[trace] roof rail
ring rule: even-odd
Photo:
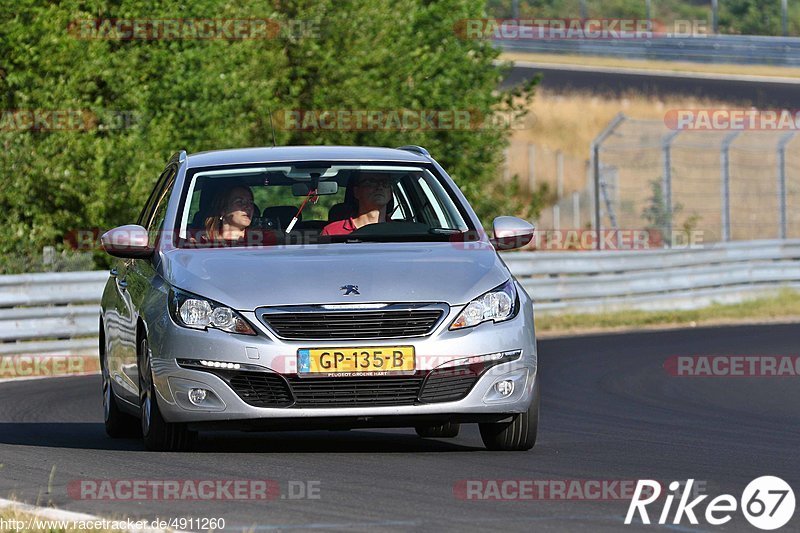
[[[186,149],[182,149],[177,152],[174,153],[170,159],[171,160],[176,160],[180,163],[181,163],[187,159],[187,153]]]
[[[424,148],[420,146],[416,145],[408,145],[402,146],[396,149],[417,153],[430,158],[430,153]]]

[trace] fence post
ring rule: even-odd
[[[533,144],[528,144],[528,189],[530,193],[534,193],[536,188],[536,146]]]
[[[722,205],[721,214],[722,240],[727,243],[731,238],[730,223],[730,176],[729,151],[731,143],[742,133],[737,131],[729,134],[724,138],[721,148],[721,193]]]
[[[600,134],[592,143],[591,148],[591,152],[594,187],[594,212],[596,239],[596,248],[599,250],[603,248],[603,240],[601,237],[600,184],[600,148],[602,144],[627,117],[623,113],[619,113]]]
[[[712,33],[716,35],[718,32],[718,0],[712,0]]]
[[[556,168],[557,186],[556,190],[557,194],[557,199],[560,200],[563,195],[563,184],[564,162],[564,157],[562,152],[559,149],[556,153]]]
[[[782,35],[787,38],[788,35],[788,0],[781,0],[782,24]]]
[[[52,271],[55,263],[55,247],[51,246],[44,246],[42,249],[42,263],[43,267],[47,267],[48,271]]]
[[[553,229],[556,231],[560,230],[560,207],[558,203],[553,205],[552,209],[553,225]]]
[[[573,229],[578,230],[580,229],[580,193],[576,191],[572,193],[573,224]]]
[[[671,145],[674,139],[680,132],[680,130],[666,135],[662,141],[662,161],[663,165],[662,188],[663,200],[666,211],[664,223],[666,227],[662,228],[664,233],[663,238],[666,245],[671,246],[672,233],[673,223],[672,218],[673,214],[672,191],[671,166]]]
[[[782,137],[778,143],[778,194],[779,216],[779,239],[787,239],[787,201],[786,178],[786,163],[785,159],[786,147],[794,137],[797,132],[789,132]]]

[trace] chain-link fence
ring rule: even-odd
[[[588,228],[611,230],[649,229],[659,232],[666,246],[692,233],[701,235],[703,243],[735,240],[800,238],[800,133],[783,131],[677,131],[668,128],[663,121],[631,119],[619,114],[595,141],[585,162],[570,159],[570,178],[561,177],[561,183],[570,183],[570,187],[560,187],[557,203],[543,212],[537,222],[541,229]],[[537,172],[532,184],[549,176],[547,162],[540,169],[535,162],[553,159],[552,152],[539,148],[529,148],[530,152],[544,156],[532,159],[517,158],[517,165],[509,168],[522,177]],[[526,175],[519,163],[520,159],[533,168]],[[583,179],[583,188],[574,186]]]
[[[531,143],[517,140],[513,141],[506,152],[506,165],[504,169],[505,181],[510,180],[511,175],[516,175],[520,181],[520,189],[530,194],[541,191],[541,187],[545,185],[549,194],[557,199],[556,203],[541,213],[536,222],[539,227],[551,229],[572,228],[592,228],[591,187],[591,174],[588,160],[574,157],[557,150]]]

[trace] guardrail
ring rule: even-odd
[[[688,37],[670,37],[666,36],[632,40],[618,39],[594,40],[562,39],[535,39],[495,40],[496,45],[507,51],[532,52],[554,54],[609,56],[632,59],[648,59],[710,63],[763,64],[789,66],[800,66],[800,38],[792,37],[779,37],[732,35],[707,35]]]
[[[97,331],[99,315],[99,303],[108,272],[104,271],[49,273],[0,276],[0,355],[28,353],[46,354],[97,353]]]
[[[626,309],[694,309],[715,302],[734,302],[788,288],[800,289],[800,240],[767,240],[721,243],[698,249],[674,250],[535,252],[505,252],[502,257],[516,277],[534,299],[537,313],[582,313]],[[0,276],[0,355],[35,353],[39,354],[96,353],[99,300],[108,274],[104,271]]]
[[[800,288],[800,240],[766,240],[722,243],[696,249],[674,250],[598,251],[576,252],[525,252],[506,254],[504,259],[516,277],[534,299],[538,313],[581,313],[630,309],[652,310],[701,308],[715,302],[730,303],[786,288]]]

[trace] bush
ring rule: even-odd
[[[0,92],[5,110],[0,118],[0,165],[6,183],[0,188],[1,222],[8,237],[0,242],[0,255],[37,256],[45,244],[64,249],[64,238],[71,230],[105,229],[134,220],[168,157],[182,147],[191,152],[211,149],[269,145],[273,142],[268,119],[270,110],[377,109],[470,110],[487,115],[499,112],[519,117],[532,96],[533,83],[508,94],[497,90],[504,69],[493,64],[499,53],[488,42],[459,39],[453,28],[457,20],[485,16],[483,0],[398,0],[391,3],[327,0],[246,1],[200,0],[190,4],[136,0],[49,3],[45,0],[18,0],[14,10],[0,10]],[[386,146],[425,145],[455,178],[485,220],[499,214],[496,199],[487,200],[508,139],[508,127],[494,127],[469,131],[276,131],[279,144],[353,144]],[[131,41],[79,39],[67,32],[71,21],[100,18],[271,18],[288,26],[289,21],[312,21],[317,34],[301,36],[285,33],[267,40],[145,40]],[[97,118],[95,125],[73,131],[48,131],[47,127],[21,130],[14,109],[26,112],[62,110],[85,112]]]

